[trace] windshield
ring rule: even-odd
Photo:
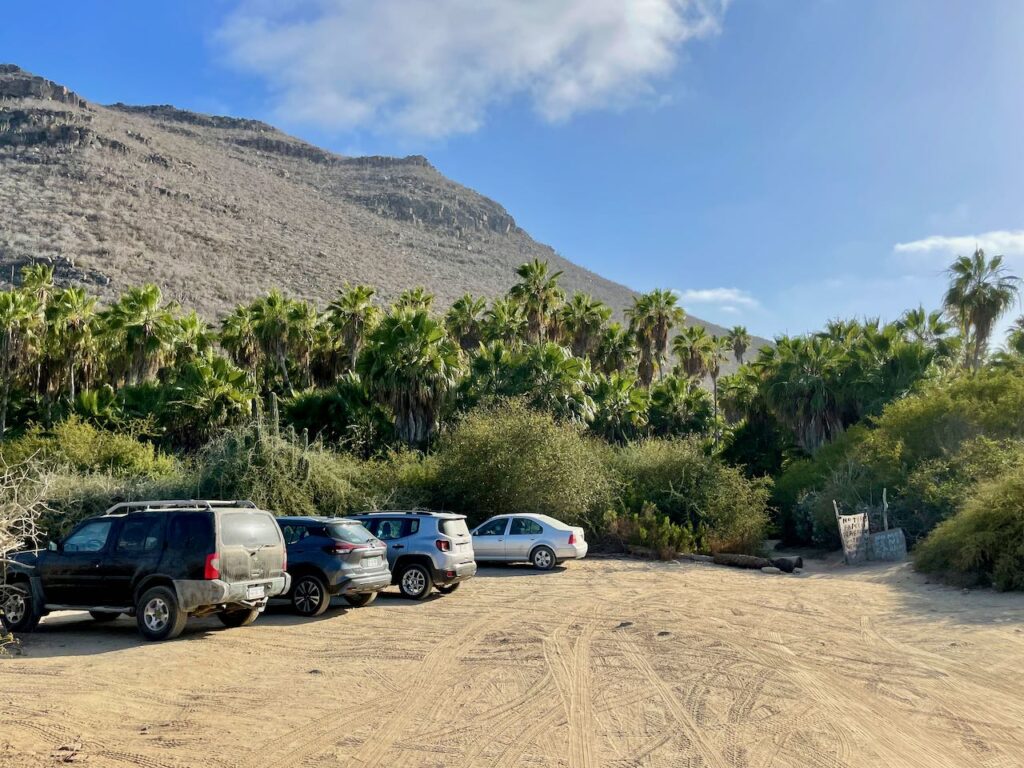
[[[443,533],[448,536],[452,537],[469,536],[469,531],[465,519],[449,519],[441,521],[441,528]]]
[[[355,522],[350,523],[335,523],[328,526],[328,532],[335,539],[354,544],[361,544],[374,541],[373,535],[361,523]]]
[[[275,545],[281,543],[281,533],[276,523],[267,513],[240,511],[222,513],[221,535],[223,544],[227,546],[241,545],[250,548]]]

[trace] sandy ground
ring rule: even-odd
[[[275,608],[251,627],[226,631],[214,620],[191,622],[182,640],[161,644],[142,643],[130,618],[99,626],[80,614],[53,615],[23,643],[24,655],[0,661],[0,767],[19,768],[74,762],[95,766],[272,768],[276,766],[688,766],[692,768],[894,766],[1011,768],[1024,765],[1024,595],[973,593],[928,584],[903,564],[850,569],[817,562],[803,576],[772,576],[699,564],[682,565],[592,559],[546,574],[518,568],[488,568],[454,594],[414,604],[389,594],[363,610],[334,609],[318,620],[301,620]]]

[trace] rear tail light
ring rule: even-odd
[[[357,545],[341,542],[335,542],[327,548],[329,553],[341,555],[342,554],[348,554],[354,551],[367,549],[371,548],[366,545]]]
[[[211,553],[206,556],[204,570],[204,579],[209,580],[220,579],[220,564],[219,555],[216,553]]]
[[[575,534],[574,532],[570,532],[570,534],[568,542],[569,545],[573,545],[576,543],[576,539]]]
[[[439,551],[446,552],[451,551],[451,541],[441,539],[435,541],[435,545]]]

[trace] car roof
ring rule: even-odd
[[[359,522],[350,518],[317,516],[280,516],[276,518],[281,525],[292,523],[298,523],[302,524],[306,523],[315,524],[333,524],[337,523],[344,524],[350,524]]]
[[[568,530],[574,527],[557,519],[547,515],[536,513],[506,513],[508,514],[496,515],[490,518],[486,521],[498,519],[525,518],[543,522],[553,527]]]
[[[359,513],[352,516],[357,518],[368,517],[404,516],[433,517],[443,519],[465,519],[465,515],[455,513],[426,510],[388,510],[386,511],[375,511]]]

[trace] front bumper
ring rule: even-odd
[[[433,569],[433,579],[436,584],[446,585],[466,580],[474,576],[477,571],[477,565],[475,561],[467,561],[447,566],[443,570]]]
[[[181,610],[188,612],[193,612],[199,609],[222,605],[243,605],[249,607],[264,607],[268,599],[287,593],[291,580],[289,573],[278,577],[241,582],[226,582],[220,579],[208,580],[175,580],[174,585]],[[249,587],[263,586],[264,596],[258,599],[249,599],[247,595]]]

